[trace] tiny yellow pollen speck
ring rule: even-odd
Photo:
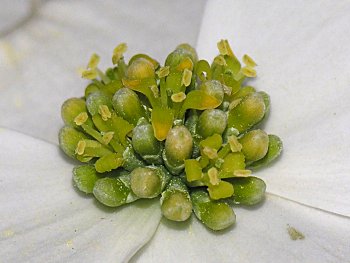
[[[84,153],[86,145],[86,142],[84,140],[80,140],[77,145],[75,152],[76,154],[81,155]]]
[[[2,237],[6,238],[10,238],[10,237],[14,236],[15,232],[13,230],[9,229],[5,230],[2,232]]]
[[[86,112],[82,112],[78,114],[74,119],[75,124],[79,126],[83,124],[87,121],[88,117],[88,114]]]
[[[14,104],[17,109],[19,109],[23,106],[23,102],[21,96],[16,96],[14,99]]]
[[[67,240],[66,243],[67,247],[72,248],[73,246],[73,240]]]
[[[287,230],[291,240],[301,240],[305,238],[304,234],[299,231],[293,227],[292,227],[289,225],[287,225]]]
[[[110,117],[111,119],[111,113],[107,105],[101,105],[100,104],[99,109],[98,111],[104,121],[107,121]]]

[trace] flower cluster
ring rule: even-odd
[[[92,81],[86,88],[84,97],[67,99],[62,106],[62,115],[65,125],[59,132],[60,147],[69,156],[86,164],[73,168],[73,179],[77,188],[85,193],[94,195],[96,199],[106,206],[115,207],[130,203],[142,198],[155,198],[159,196],[162,214],[171,221],[185,221],[194,213],[200,221],[212,230],[222,230],[232,225],[235,221],[235,214],[231,208],[232,204],[255,205],[263,199],[266,186],[261,179],[251,176],[251,170],[266,166],[279,155],[282,149],[282,144],[280,139],[257,128],[269,112],[270,100],[267,94],[245,84],[245,80],[256,76],[255,63],[248,55],[243,55],[243,67],[225,39],[218,43],[219,54],[210,65],[206,60],[199,60],[196,51],[189,44],[181,44],[166,57],[165,65],[161,66],[156,60],[144,54],[136,54],[126,64],[124,57],[127,47],[124,43],[114,49],[112,60],[114,66],[103,72],[98,67],[99,57],[94,53],[81,76]]]

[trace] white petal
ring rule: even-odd
[[[256,0],[254,1],[209,1],[206,11],[198,43],[199,54],[211,58],[216,54],[216,42],[221,38],[228,38],[239,58],[246,53],[250,54],[258,64],[258,78],[252,84],[271,95],[272,110],[265,127],[267,132],[279,135],[284,143],[284,152],[282,158],[271,167],[257,174],[266,179],[269,191],[312,206],[350,216],[350,178],[349,174],[350,168],[350,102],[349,76],[350,68],[350,34],[348,34],[350,22],[350,3],[346,1],[314,1],[270,2]]]
[[[204,7],[204,0],[200,3],[189,3],[185,1],[173,1],[164,3],[159,1],[145,2],[126,1],[122,3],[112,0],[102,2],[90,0],[84,1],[46,1],[38,14],[31,19],[28,23],[0,40],[0,111],[7,113],[0,118],[0,126],[11,128],[51,142],[57,142],[57,132],[62,124],[60,117],[60,107],[64,101],[70,97],[82,97],[87,82],[81,79],[78,72],[79,67],[85,67],[91,54],[96,51],[101,57],[101,70],[111,66],[111,56],[114,47],[121,42],[128,42],[129,49],[126,55],[127,59],[137,53],[147,53],[154,57],[161,62],[165,61],[165,56],[181,42],[195,43],[201,20],[201,13]]]
[[[79,194],[72,186],[71,173],[73,164],[65,158],[57,147],[18,133],[2,129],[0,133],[1,148],[0,155],[0,248],[0,257],[2,262],[119,262],[126,261],[152,237],[159,223],[160,215],[158,200],[146,202],[137,202],[132,205],[115,209],[108,209],[101,206],[89,196]]]
[[[237,222],[236,226],[226,231],[217,233],[208,230],[195,218],[184,224],[174,223],[163,220],[158,229],[157,233],[150,243],[133,257],[130,263],[157,262],[223,262],[238,262],[242,263],[255,262],[346,262],[350,256],[349,244],[350,236],[350,219],[304,206],[296,203],[284,200],[272,195],[268,195],[263,205],[255,209],[236,208]],[[292,240],[288,233],[288,227],[293,227],[306,237],[301,240]]]

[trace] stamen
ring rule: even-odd
[[[230,146],[231,151],[234,152],[240,152],[242,150],[242,146],[239,142],[236,136],[232,135],[228,137],[228,142]]]
[[[119,60],[123,57],[123,54],[127,51],[127,47],[126,43],[122,43],[120,44],[113,50],[113,54],[112,59],[113,64],[117,64]]]
[[[82,71],[82,75],[81,73],[82,78],[88,79],[91,80],[96,79],[98,75],[97,71],[94,69],[90,69]]]
[[[99,109],[98,111],[104,121],[107,121],[110,117],[111,119],[111,113],[107,105],[101,105],[100,104]]]
[[[245,65],[251,68],[255,68],[253,67],[257,66],[256,62],[249,56],[246,54],[244,55],[242,61],[243,59],[244,64],[247,64]]]
[[[95,69],[99,63],[100,62],[100,58],[97,54],[93,53],[95,54],[91,54],[93,55],[91,56],[87,66],[88,69]]]
[[[83,124],[87,121],[88,117],[88,114],[86,112],[82,112],[80,113],[76,116],[74,120],[75,124],[79,126]]]
[[[247,177],[251,175],[251,170],[236,170],[232,173],[237,177]]]
[[[217,65],[225,66],[227,65],[226,61],[222,55],[218,55],[220,56],[216,56],[214,59],[214,63],[219,64]]]
[[[243,99],[239,98],[234,100],[230,103],[229,108],[229,110],[231,110],[237,106],[242,100]]]
[[[163,66],[165,67],[161,67],[156,73],[157,74],[159,78],[163,78],[169,75],[170,71],[169,69],[171,68],[168,66]]]
[[[192,71],[188,70],[189,69],[184,69],[182,77],[181,85],[184,85],[186,87],[190,85],[192,77]]]
[[[86,143],[84,140],[80,140],[77,145],[75,151],[75,153],[79,155],[83,155],[84,151],[85,151]]]
[[[217,43],[217,46],[221,55],[227,55],[231,57],[235,57],[231,48],[227,40],[221,40],[221,41]]]
[[[206,147],[203,148],[203,152],[209,159],[213,159],[218,158],[217,150],[206,146]]]
[[[242,68],[241,71],[244,76],[251,77],[256,77],[257,74],[255,69],[254,69],[250,67],[246,66]]]
[[[151,87],[150,85],[150,88],[155,98],[158,98],[159,96],[159,90],[157,86],[156,85],[152,85]]]
[[[181,102],[185,100],[186,98],[186,94],[184,92],[181,92],[171,95],[171,98],[173,102]]]
[[[220,181],[220,180],[218,176],[218,170],[215,168],[213,167],[208,170],[208,174],[209,180],[212,185],[218,185]]]
[[[102,140],[105,145],[109,144],[109,143],[112,139],[114,135],[114,132],[105,132],[104,134],[103,132]]]

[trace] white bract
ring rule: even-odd
[[[77,192],[72,185],[71,174],[74,163],[63,155],[57,145],[57,134],[62,122],[60,118],[60,106],[66,98],[81,95],[85,84],[76,76],[77,67],[94,51],[107,58],[116,43],[124,41],[134,44],[128,39],[110,37],[107,29],[113,22],[113,15],[102,16],[97,6],[74,3],[49,3],[39,12],[39,17],[0,41],[0,125],[5,128],[0,130],[0,262],[121,262],[130,260],[134,262],[273,262],[277,259],[281,262],[344,262],[350,259],[350,138],[350,37],[348,33],[350,6],[348,1],[289,2],[239,1],[213,1],[207,4],[197,46],[200,57],[211,58],[217,53],[216,42],[222,38],[228,38],[238,58],[248,52],[257,63],[258,78],[251,84],[271,95],[271,113],[264,129],[269,133],[279,134],[284,143],[284,153],[273,165],[254,174],[266,180],[268,193],[264,203],[257,208],[251,209],[240,208],[235,210],[238,219],[236,226],[222,233],[209,231],[193,217],[183,224],[169,222],[161,218],[158,201],[139,201],[132,205],[115,209],[104,208],[91,198]],[[292,241],[288,234],[289,225],[303,233],[305,239]],[[174,42],[174,46],[167,46],[166,53],[173,49],[182,39]],[[145,46],[139,51],[146,52],[150,49]],[[83,15],[75,16],[78,8]],[[30,136],[13,131],[18,130]]]

